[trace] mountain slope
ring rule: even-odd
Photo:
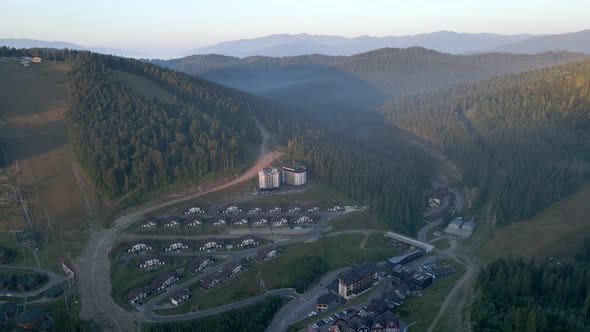
[[[579,59],[584,55],[561,52],[532,55],[486,54],[463,56],[442,53],[417,47],[405,49],[381,49],[352,56],[336,56],[314,55],[278,58],[274,57],[250,57],[242,59],[217,55],[197,55],[179,59],[154,62],[166,67],[205,78],[221,84],[271,98],[285,103],[315,110],[325,110],[331,107],[343,110],[372,110],[384,100],[385,96],[394,97],[420,93],[456,84],[473,82],[508,73],[529,70]]]
[[[387,102],[381,110],[390,124],[413,133],[438,147],[446,154],[461,163],[467,183],[491,194],[494,200],[498,224],[503,224],[515,220],[525,219],[577,189],[578,185],[590,177],[590,59],[579,62],[495,78],[479,83],[452,88],[425,95],[402,98]]]
[[[516,53],[522,53],[531,54],[545,52],[552,50],[567,50],[572,52],[576,52],[590,54],[590,29],[579,32],[545,36],[536,37],[512,43],[493,49],[493,51],[499,52]]]
[[[302,34],[278,34],[256,38],[228,41],[209,46],[191,50],[190,54],[208,54],[212,53],[240,57],[245,57],[258,55],[265,56],[293,56],[309,54],[344,55],[351,55],[386,47],[404,48],[415,46],[419,46],[443,52],[457,54],[487,50],[509,43],[524,40],[534,36],[525,34],[515,35],[503,35],[487,33],[460,33],[448,31],[439,31],[437,32],[403,36],[389,36],[383,37],[361,36],[353,38],[349,38],[338,36]]]
[[[259,107],[255,98],[215,84],[134,60],[83,52],[76,56],[68,76],[68,83],[70,94],[69,127],[76,156],[88,176],[98,188],[115,198],[136,191],[149,191],[180,181],[196,181],[210,174],[234,170],[253,157],[254,153],[248,149],[259,144],[261,137],[252,115],[253,106]]]

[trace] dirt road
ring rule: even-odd
[[[172,200],[154,205],[147,203],[129,213],[123,215],[115,220],[110,228],[106,229],[96,224],[89,239],[78,258],[73,261],[80,292],[82,306],[80,314],[82,319],[94,319],[106,325],[106,329],[118,331],[131,331],[139,329],[138,315],[130,313],[125,311],[115,303],[111,296],[110,267],[109,252],[116,242],[118,235],[140,217],[151,212],[233,186],[246,181],[255,176],[260,168],[267,166],[279,156],[276,152],[267,152],[266,149],[270,135],[259,125],[263,138],[260,150],[260,155],[255,164],[240,176],[231,181],[218,185]]]
[[[480,267],[480,264],[467,254],[467,255],[460,254],[460,260],[455,258],[456,261],[464,265],[466,268],[465,274],[458,280],[443,302],[437,314],[429,326],[426,332],[433,332],[440,320],[446,312],[447,308],[455,296],[462,290],[464,290],[472,286]],[[457,307],[464,308],[466,297],[461,295],[460,301],[453,304]]]

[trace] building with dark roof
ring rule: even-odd
[[[200,285],[203,288],[207,290],[214,287],[222,281],[216,276],[214,275],[209,275],[207,276],[201,280]]]
[[[208,266],[214,263],[212,257],[208,256],[192,256],[188,261],[189,271],[193,273],[197,273],[197,272],[201,271]]]
[[[130,290],[127,296],[127,299],[130,303],[135,304],[140,302],[148,296],[148,290],[144,288],[135,288],[131,290]]]
[[[153,256],[149,256],[142,259],[138,262],[137,267],[143,269],[151,268],[166,265],[166,258],[162,256],[155,255]]]
[[[435,208],[440,206],[445,198],[449,193],[449,191],[447,187],[440,186],[431,191],[429,195],[429,205],[431,208]]]
[[[369,263],[354,268],[350,271],[341,274],[338,278],[339,285],[338,290],[339,295],[347,299],[348,299],[368,289],[374,285],[377,280],[377,267],[373,264]]]
[[[176,306],[190,299],[191,294],[189,290],[187,289],[179,289],[179,290],[174,291],[170,298],[171,303]]]
[[[212,249],[221,248],[223,245],[223,241],[225,240],[219,239],[211,238],[206,240],[199,242],[201,243],[197,246],[199,250],[208,250]]]
[[[296,163],[290,163],[282,166],[282,174],[283,182],[291,185],[300,186],[306,184],[306,167],[300,164]]]
[[[175,283],[179,280],[178,276],[175,272],[171,272],[169,271],[167,272],[162,272],[152,281],[151,285],[151,289],[155,292],[160,291],[166,288]]]
[[[398,332],[402,331],[402,324],[398,318],[392,313],[387,311],[382,314],[378,315],[371,313],[365,316],[355,315],[347,319],[341,318],[337,319],[328,329],[329,332]]]
[[[245,270],[244,265],[237,263],[229,263],[221,268],[219,271],[219,275],[220,279],[228,279],[236,275],[244,270]]]
[[[331,309],[335,307],[344,303],[344,299],[340,296],[331,292],[329,292],[325,294],[318,297],[316,306],[318,311],[330,310]]]
[[[185,249],[189,249],[192,245],[191,241],[180,239],[175,239],[177,240],[172,240],[166,243],[167,244],[163,247],[163,251],[167,252],[168,251],[181,251]]]
[[[144,240],[139,241],[128,244],[130,245],[127,248],[127,252],[130,253],[135,253],[143,251],[152,250],[153,248],[153,244],[149,242]]]
[[[278,256],[279,253],[278,253],[277,249],[270,247],[265,247],[258,251],[255,255],[255,259],[259,262],[263,262],[273,258],[274,257]]]
[[[423,256],[425,251],[418,249],[411,251],[392,257],[387,260],[387,265],[392,268],[396,265],[399,264],[403,265],[414,260]]]

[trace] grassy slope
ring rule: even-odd
[[[426,330],[438,312],[441,305],[457,280],[460,279],[464,271],[464,267],[454,262],[450,264],[458,270],[454,275],[437,279],[433,285],[426,289],[421,297],[410,297],[405,300],[401,308],[396,312],[403,321],[409,324],[415,322],[411,329],[413,331],[426,331]]]
[[[586,237],[590,235],[590,206],[587,202],[590,198],[590,183],[576,193],[554,204],[539,214],[529,220],[519,222],[493,230],[493,238],[481,249],[481,256],[488,261],[500,257],[521,257],[542,256],[571,253],[574,248]]]
[[[260,273],[262,279],[266,285],[267,289],[274,289],[292,287],[296,282],[294,273],[295,269],[293,262],[298,258],[307,255],[319,256],[329,263],[330,270],[336,269],[353,264],[382,260],[386,258],[397,254],[396,249],[390,246],[385,248],[381,247],[378,249],[360,250],[359,246],[364,238],[363,234],[347,234],[338,236],[330,237],[308,244],[296,244],[283,247],[284,254],[268,262],[260,264],[255,262],[251,262],[252,270],[240,275],[234,280],[209,291],[204,291],[197,285],[192,289],[193,299],[185,306],[173,309],[160,311],[159,314],[175,314],[189,311],[195,305],[202,309],[235,301],[258,294],[259,290],[255,277],[256,272]]]
[[[26,68],[13,61],[2,61],[0,65],[0,105],[3,126],[0,132],[3,147],[10,164],[3,171],[12,175],[12,184],[16,183],[15,177],[17,160],[19,171],[17,175],[24,197],[30,204],[35,230],[48,247],[46,251],[38,253],[41,264],[52,269],[56,267],[56,257],[63,255],[68,251],[76,252],[81,246],[81,235],[77,230],[81,227],[80,220],[101,211],[108,210],[113,206],[104,200],[83,182],[76,174],[67,132],[64,121],[66,109],[65,73],[68,67],[61,63],[48,63],[36,64]]]
[[[332,231],[339,231],[357,229],[381,229],[385,231],[388,229],[387,224],[378,216],[374,213],[370,211],[366,212],[355,212],[349,213],[341,217],[333,219],[330,222],[332,226]]]

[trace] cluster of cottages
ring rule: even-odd
[[[128,301],[133,304],[137,304],[141,303],[149,296],[163,290],[176,283],[181,279],[178,273],[171,271],[165,271],[158,274],[152,281],[148,287],[139,288],[135,288],[130,291],[127,296]]]
[[[159,292],[178,282],[181,279],[178,273],[170,271],[160,272],[152,281],[148,287],[136,288],[129,291],[127,298],[130,303],[137,304],[142,302],[152,294]],[[215,262],[213,258],[209,256],[193,256],[188,261],[188,270],[195,274],[203,270]],[[190,298],[190,292],[182,290],[172,294],[171,299],[172,304],[176,305]],[[155,266],[158,264],[163,265],[166,263],[164,259],[158,258],[147,258],[140,263],[139,268],[148,261],[155,262],[150,266]]]
[[[308,216],[300,216],[295,218],[291,218],[287,216],[282,216],[268,217],[264,216],[256,218],[251,217],[227,218],[211,218],[207,219],[187,218],[182,219],[174,216],[166,216],[168,217],[154,218],[147,218],[140,222],[139,227],[142,228],[156,228],[161,227],[165,228],[192,227],[208,224],[212,226],[225,226],[227,225],[242,226],[250,225],[255,226],[260,226],[271,225],[276,227],[281,226],[287,226],[290,219],[293,224],[301,224],[314,222],[314,219]]]
[[[446,276],[456,272],[448,265],[435,262],[415,267],[409,267],[404,265],[423,256],[425,251],[416,249],[388,259],[386,264],[391,275],[391,285],[388,291],[371,300],[370,304],[363,310],[357,311],[353,309],[344,310],[332,316],[316,322],[309,326],[309,331],[327,331],[331,332],[352,331],[373,332],[371,331],[396,332],[405,331],[405,325],[393,314],[393,310],[403,305],[403,301],[409,296],[418,294],[431,285],[436,278]],[[328,287],[328,293],[318,297],[316,307],[319,312],[330,310],[342,305],[348,300],[365,292],[375,285],[378,280],[378,270],[374,264],[363,264],[343,273]]]
[[[180,275],[176,272],[166,271],[160,273],[152,281],[148,287],[136,288],[128,292],[127,299],[131,304],[140,304],[148,297],[167,288],[180,280]],[[248,266],[241,262],[231,262],[222,266],[219,270],[212,274],[205,276],[200,282],[200,286],[205,289],[210,289],[246,270]],[[215,263],[214,257],[203,255],[197,255],[190,258],[187,262],[189,271],[194,274],[201,272]],[[164,266],[168,263],[166,258],[161,256],[148,256],[138,261],[137,268],[146,269],[160,266]],[[252,256],[255,260],[261,263],[278,256],[280,253],[278,249],[269,246],[260,249]],[[191,298],[189,290],[177,290],[170,296],[170,301],[173,305],[177,305]],[[243,247],[255,247],[261,243],[256,239],[250,238],[243,238],[237,245]],[[136,248],[153,248],[149,244],[141,243],[135,243],[130,246],[129,250]],[[220,245],[213,241],[208,241],[203,244],[203,248],[212,248]]]
[[[139,228],[157,228],[193,227],[207,224],[212,226],[239,225],[249,225],[260,226],[264,225],[285,226],[291,222],[295,224],[311,223],[315,220],[309,216],[301,215],[291,215],[299,213],[304,210],[300,207],[296,206],[285,209],[276,206],[265,210],[259,207],[252,208],[244,212],[244,209],[237,206],[230,206],[211,215],[206,215],[206,211],[198,207],[193,207],[184,212],[184,216],[166,215],[155,217],[147,217],[139,222]],[[325,212],[338,212],[359,209],[355,206],[340,206],[336,205],[326,209]],[[316,213],[322,210],[316,206],[306,209],[307,213]],[[266,213],[270,214],[270,216],[255,217],[251,215]]]
[[[337,316],[331,316],[331,318],[316,322],[310,326],[310,330],[317,330],[329,332],[401,332],[405,330],[405,326],[396,315],[392,313],[389,304],[385,299],[388,294],[384,294],[381,298],[373,300],[369,306],[364,310],[359,311],[353,308],[341,311]]]
[[[201,280],[200,285],[203,289],[207,290],[212,288],[225,281],[232,278],[247,269],[247,265],[241,263],[237,263],[233,262],[225,265],[218,271],[205,277]],[[271,259],[280,255],[279,249],[271,247],[264,247],[254,254],[254,259],[260,263],[265,262]]]
[[[172,252],[195,251],[204,251],[222,248],[226,246],[241,248],[251,248],[259,246],[263,240],[255,236],[241,236],[243,237],[232,239],[221,239],[213,238],[197,241],[182,239],[177,239],[164,242],[161,244],[146,240],[140,240],[130,243],[124,245],[124,252],[130,254],[136,254],[144,252],[157,251],[157,247],[164,253]]]

